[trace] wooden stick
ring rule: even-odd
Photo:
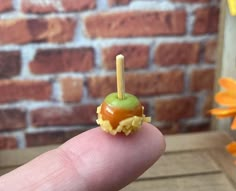
[[[124,99],[125,97],[125,86],[124,69],[124,56],[120,54],[116,56],[116,69],[117,83],[117,87],[118,99]]]

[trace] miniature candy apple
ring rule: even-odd
[[[141,126],[144,121],[150,122],[150,117],[146,117],[143,113],[144,108],[139,101],[135,96],[124,92],[123,68],[120,69],[119,67],[123,67],[123,56],[118,54],[117,59],[118,66],[117,67],[117,80],[118,92],[109,94],[105,99],[103,103],[97,108],[98,117],[97,122],[101,127],[105,131],[114,135],[118,133],[123,132],[126,136],[135,131]]]

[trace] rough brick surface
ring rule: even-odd
[[[79,0],[62,0],[62,3],[65,11],[80,11],[84,10],[93,9],[96,7],[96,0],[81,0],[83,1]]]
[[[94,105],[84,105],[80,106],[77,106],[69,108],[61,107],[43,108],[37,109],[31,112],[32,124],[35,126],[58,126],[81,125],[94,125],[97,117],[96,112],[96,106]]]
[[[140,100],[141,103],[144,108],[144,113],[146,116],[150,116],[151,115],[150,112],[149,104],[147,102]]]
[[[158,129],[165,135],[170,134],[174,134],[181,133],[181,127],[179,123],[173,122],[172,124],[166,125],[158,126]]]
[[[218,31],[219,15],[219,8],[217,7],[209,7],[205,8],[201,8],[197,10],[195,14],[196,16],[193,30],[193,34],[198,35],[208,33],[215,33]]]
[[[147,96],[163,94],[180,93],[183,89],[183,72],[178,70],[174,71],[159,73],[158,72],[152,73],[126,73],[126,88],[127,92],[131,93],[138,96]],[[93,97],[103,97],[112,92],[116,91],[116,80],[115,76],[92,76],[94,77],[89,77],[88,82],[89,94]]]
[[[167,44],[162,44],[157,47],[155,54],[155,63],[159,64],[157,65],[162,65],[166,66],[178,64],[193,64],[199,62],[200,46],[200,44],[198,43],[169,43]]]
[[[17,141],[15,137],[7,136],[1,136],[0,139],[0,150],[10,149],[14,149],[17,148]]]
[[[21,8],[23,12],[30,13],[45,13],[56,12],[57,10],[56,6],[55,5],[55,1],[51,0],[47,1],[38,1],[26,0],[22,0],[21,3]]]
[[[108,2],[110,6],[121,5],[125,5],[130,3],[132,1],[130,0],[108,0]]]
[[[26,143],[27,147],[39,146],[46,145],[56,144],[60,144],[65,142],[71,138],[85,131],[83,130],[74,130],[70,131],[65,131],[47,132],[29,133],[27,133],[25,137],[26,139]]]
[[[30,64],[30,68],[32,72],[32,73],[39,74],[61,73],[64,72],[81,72],[88,71],[92,69],[94,64],[94,56],[93,49],[89,48],[75,48],[71,49],[50,49],[38,50],[34,59]]]
[[[81,78],[74,78],[68,77],[60,80],[62,89],[62,95],[63,101],[68,102],[79,102],[81,99],[83,95],[83,79]]]
[[[8,130],[6,131],[12,130],[16,130],[21,129],[26,127],[26,115],[25,111],[18,109],[1,109],[0,112],[0,129],[1,131]]]
[[[170,1],[174,2],[187,3],[207,3],[211,0],[172,0]]]
[[[149,56],[149,47],[145,45],[124,45],[122,46],[115,46],[104,48],[102,52],[103,57],[103,61],[102,62],[105,68],[108,69],[115,69],[116,67],[115,61],[116,59],[116,55],[121,54],[123,54],[125,57],[125,68],[128,69],[133,69],[144,68],[148,66]]]
[[[214,76],[215,70],[213,69],[197,69],[193,71],[191,77],[191,82],[190,87],[191,85],[191,90],[195,92],[197,91],[208,90],[212,91],[213,90],[214,82]]]
[[[213,95],[209,94],[211,95],[208,95],[204,98],[202,112],[202,116],[210,117],[211,116],[209,112],[209,110],[213,108]]]
[[[51,18],[45,19],[41,18],[39,19],[4,19],[0,20],[0,44],[22,44],[32,42],[56,42],[61,43],[72,40],[74,33],[76,23],[73,19],[67,18]]]
[[[51,95],[52,88],[50,83],[45,81],[29,81],[5,80],[1,80],[0,83],[0,93],[1,91],[0,98],[0,103],[9,102],[11,102],[23,100],[49,100]]]
[[[85,19],[85,24],[87,31],[88,36],[93,37],[126,37],[145,36],[168,35],[183,35],[186,30],[186,12],[181,10],[175,11],[169,11],[141,12],[141,11],[113,13],[101,14],[97,14],[89,16]]]
[[[191,124],[186,125],[182,128],[184,129],[183,132],[190,132],[188,133],[193,132],[209,131],[210,129],[210,122],[201,122],[203,123]]]
[[[162,99],[158,99],[155,106],[156,112],[156,119],[159,121],[177,121],[183,119],[192,117],[195,115],[196,99],[195,97],[184,97],[182,98]]]
[[[205,62],[210,63],[214,63],[216,62],[217,52],[217,41],[215,40],[210,40],[212,41],[208,41],[205,45],[205,54],[204,56]]]
[[[13,9],[12,4],[12,0],[0,0],[0,12],[3,12],[8,11]]]
[[[96,1],[94,0],[82,0],[84,1],[78,0],[60,0],[54,1],[56,0],[38,1],[26,0],[22,0],[21,5],[23,12],[32,13],[41,13],[60,12],[69,12],[86,10],[95,8],[96,4]]]
[[[20,74],[21,66],[21,56],[19,51],[14,51],[6,52],[0,51],[0,78],[7,78],[15,76],[19,74]]]

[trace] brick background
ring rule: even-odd
[[[31,100],[40,101],[49,100],[51,96],[51,93],[52,89],[50,83],[45,81],[33,81],[19,80],[21,81],[15,80],[1,80],[0,83],[0,93],[1,91],[0,98],[0,103],[14,102],[16,101],[27,100]]]
[[[196,91],[209,90],[213,90],[214,76],[214,69],[197,69],[192,72],[191,81],[191,89],[192,91]]]
[[[28,147],[45,145],[54,144],[59,144],[66,141],[75,136],[85,131],[86,130],[73,130],[69,131],[60,131],[46,132],[32,133],[28,133],[25,135],[26,143],[26,144]]]
[[[27,124],[26,123],[26,112],[19,109],[3,109],[1,110],[0,111],[0,130],[3,131],[17,130],[21,129],[26,128]]]
[[[162,121],[178,121],[178,120],[192,117],[195,115],[196,99],[195,97],[185,97],[181,98],[177,98],[165,99],[161,99],[157,100],[155,107],[156,109],[156,116],[157,120]]]
[[[114,70],[116,66],[115,64],[116,56],[116,55],[121,54],[125,55],[126,61],[125,69],[132,69],[147,68],[149,59],[149,47],[144,45],[129,45],[123,46],[125,45],[121,46],[114,46],[105,48],[102,50],[102,54],[103,58],[102,63],[106,69],[110,70],[112,69]]]
[[[91,70],[93,66],[93,50],[88,48],[81,48],[77,49],[52,49],[38,50],[36,54],[34,59],[30,62],[30,68],[32,73],[39,74],[59,73],[68,72],[83,72]]]
[[[213,65],[216,61],[217,51],[217,41],[215,40],[211,40],[207,42],[206,41],[205,48],[205,52],[204,59],[205,57],[205,62],[212,64],[213,62]]]
[[[47,42],[62,43],[67,41],[72,40],[75,31],[76,21],[70,18],[49,18],[45,19],[38,18],[40,19],[0,19],[0,44],[23,44],[33,42]]]
[[[118,37],[135,37],[140,36],[173,35],[183,35],[186,31],[186,12],[182,10],[177,10],[175,11],[133,11],[118,13],[114,13],[106,14],[102,13],[89,16],[85,20],[85,24],[88,37],[101,37],[105,38]]]
[[[56,3],[54,0],[42,1],[36,1],[26,0],[22,0],[21,3],[21,8],[23,12],[30,13],[41,13],[60,12],[70,12],[86,10],[92,9],[96,7],[96,1],[94,0],[85,0],[81,1],[75,0],[58,0]]]
[[[0,78],[4,78],[13,77],[19,75],[21,70],[21,56],[19,51],[15,51],[3,52],[4,51],[0,52]]]
[[[169,66],[167,65],[184,64],[192,64],[197,63],[199,62],[200,44],[198,43],[170,43],[166,44],[163,44],[159,45],[157,49],[156,48],[155,59],[156,64],[160,65],[164,65]]]
[[[154,95],[180,93],[183,91],[184,82],[183,79],[183,71],[171,71],[167,72],[161,72],[163,73],[158,72],[152,73],[154,72],[146,73],[126,73],[126,90],[131,93],[137,96],[150,96]],[[116,91],[116,76],[114,75],[112,76],[93,76],[88,79],[88,83],[89,95],[94,98],[99,97],[103,97],[112,92]]]
[[[6,149],[16,149],[17,147],[17,141],[15,137],[7,136],[8,137],[4,136],[1,136],[0,139],[0,148],[1,150]]]
[[[84,131],[96,126],[96,106],[101,103],[104,96],[116,90],[115,67],[115,56],[121,53],[125,55],[126,83],[126,91],[137,95],[145,107],[145,114],[152,116],[152,122],[165,134],[183,133],[209,130],[210,124],[210,117],[206,112],[212,107],[214,74],[216,58],[218,22],[219,18],[219,0],[167,0],[163,1],[141,0],[51,0],[44,1],[20,0],[0,0],[0,127],[0,149],[7,149],[54,144],[59,144]]]
[[[131,0],[108,0],[110,6],[119,5],[123,5],[127,4],[131,2]]]
[[[218,31],[219,12],[219,8],[217,7],[208,7],[206,8],[201,8],[197,10],[196,9],[195,15],[196,13],[196,19],[194,24],[193,33],[193,34],[197,35],[209,33],[213,33]]]
[[[12,1],[10,0],[0,0],[0,12],[4,12],[7,11],[12,10],[13,6],[12,8]]]
[[[94,105],[79,105],[81,106],[70,107],[64,108],[66,107],[60,107],[40,108],[35,110],[31,112],[31,117],[32,125],[35,126],[54,126],[59,125],[57,126],[76,125],[88,125],[92,124],[93,125],[95,124],[96,116],[96,106]]]
[[[60,80],[62,92],[62,100],[65,102],[80,102],[82,98],[83,94],[83,79],[81,78],[75,78],[67,77]]]

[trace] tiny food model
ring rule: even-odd
[[[102,104],[97,108],[97,112],[98,116],[97,122],[105,132],[115,135],[118,133],[124,133],[126,136],[138,130],[141,126],[143,122],[150,122],[152,118],[144,116],[144,108],[141,104],[139,100],[135,96],[125,92],[124,68],[124,56],[119,54],[116,58],[116,65],[117,87],[117,92],[107,95]]]

